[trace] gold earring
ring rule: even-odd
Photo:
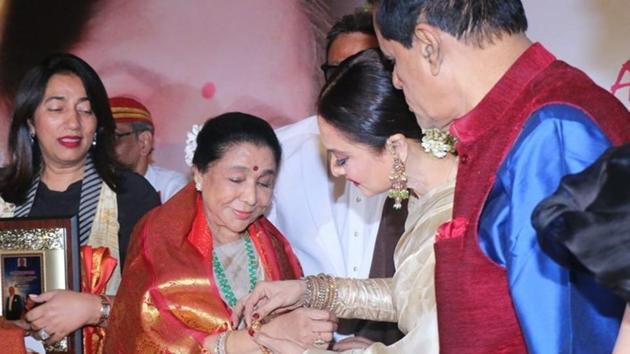
[[[405,166],[402,160],[398,156],[392,144],[387,142],[387,147],[393,158],[393,162],[392,171],[389,178],[391,185],[390,189],[388,192],[388,197],[394,199],[394,209],[399,210],[402,208],[402,200],[409,198],[409,192],[407,188],[407,176],[405,170]]]

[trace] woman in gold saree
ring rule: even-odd
[[[326,275],[308,277],[304,280],[261,283],[237,308],[237,315],[243,309],[247,321],[251,322],[270,313],[283,309],[301,307],[324,309],[330,311],[340,318],[356,318],[381,321],[397,322],[405,337],[391,346],[358,340],[334,349],[362,353],[439,353],[436,307],[434,289],[434,260],[433,247],[438,227],[452,218],[452,206],[457,160],[452,153],[452,139],[443,132],[432,130],[423,135],[401,92],[393,87],[387,61],[377,49],[369,49],[345,61],[323,89],[319,99],[318,120],[322,142],[331,155],[330,168],[333,175],[342,176],[351,181],[368,196],[389,190],[389,197],[396,199],[394,206],[400,207],[402,199],[409,198],[407,219],[404,232],[397,245],[394,256],[396,272],[393,278],[364,280],[337,278]],[[255,336],[258,342],[279,353],[320,352],[264,333]]]
[[[254,343],[247,330],[229,321],[236,299],[249,293],[260,280],[296,279],[301,276],[300,266],[287,241],[263,215],[270,203],[281,152],[279,143],[270,125],[262,119],[242,113],[227,113],[206,122],[198,135],[193,161],[193,183],[186,187],[161,207],[148,214],[136,227],[120,289],[112,312],[105,349],[109,353],[192,353],[196,352],[229,353],[254,353],[266,350]],[[311,343],[317,338],[325,338],[330,341],[335,324],[325,311],[310,310],[288,312],[262,325],[259,330],[303,343]]]

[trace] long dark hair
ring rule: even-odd
[[[320,94],[318,105],[318,115],[338,130],[352,141],[369,146],[375,151],[380,152],[384,149],[387,139],[392,135],[399,133],[408,138],[421,139],[422,133],[414,115],[409,109],[402,92],[394,87],[392,83],[392,74],[389,63],[378,49],[368,49],[345,60],[330,80],[323,88]]]
[[[278,170],[281,158],[281,146],[272,128],[267,121],[255,116],[239,112],[229,112],[207,120],[199,133],[197,137],[197,147],[193,159],[193,164],[200,172],[205,173],[210,164],[221,159],[229,148],[236,144],[243,143],[250,143],[258,146],[271,148]]]
[[[21,82],[16,95],[9,134],[8,155],[9,164],[0,171],[0,193],[5,201],[19,204],[23,203],[33,178],[35,174],[39,173],[42,159],[39,144],[32,141],[29,131],[28,123],[34,116],[35,111],[42,101],[48,83],[51,77],[56,74],[69,74],[76,75],[82,82],[97,121],[96,138],[96,144],[90,148],[89,153],[92,157],[97,171],[102,179],[112,190],[117,191],[116,172],[117,164],[114,157],[114,131],[115,127],[105,88],[97,74],[85,61],[74,55],[65,53],[51,55],[39,64],[28,71]]]

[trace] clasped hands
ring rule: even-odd
[[[326,349],[333,340],[333,333],[337,328],[337,320],[334,314],[321,310],[303,308],[303,296],[306,286],[303,280],[288,280],[290,281],[260,282],[251,293],[238,301],[233,312],[232,323],[239,323],[243,317],[248,327],[252,329],[252,324],[271,315],[275,317],[259,331],[252,334],[255,342],[269,349],[274,353],[289,354],[299,354],[311,347]]]

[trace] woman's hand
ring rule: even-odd
[[[232,323],[239,323],[243,315],[248,326],[251,325],[252,317],[259,318],[263,318],[272,313],[277,313],[294,309],[302,305],[302,300],[306,285],[303,280],[290,280],[286,281],[263,282],[258,283],[252,292],[238,301],[233,310]]]
[[[86,325],[95,325],[99,322],[101,302],[100,298],[96,295],[65,290],[55,290],[39,295],[29,295],[33,301],[42,305],[34,308],[27,313],[25,319],[31,324],[31,331],[35,334],[42,329],[50,336],[45,341],[48,345],[57,342],[74,331]]]
[[[304,348],[312,346],[316,343],[318,347],[328,347],[329,343],[333,340],[333,333],[337,328],[337,320],[335,316],[327,311],[302,308],[300,308],[273,318],[269,323],[263,325],[260,332],[277,339],[282,339],[297,343]]]

